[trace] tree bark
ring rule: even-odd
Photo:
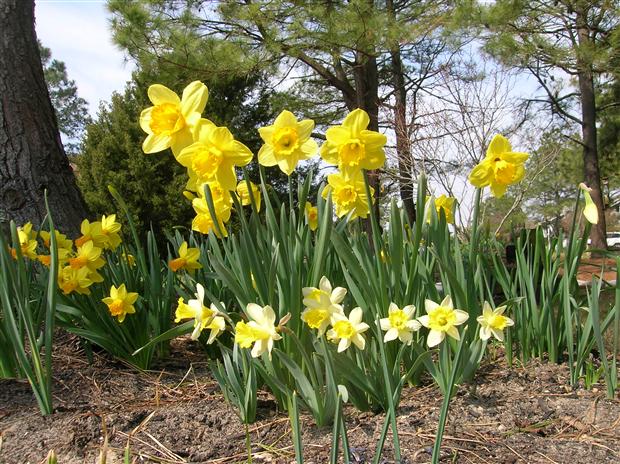
[[[415,213],[413,181],[411,170],[412,156],[407,129],[406,116],[407,94],[399,43],[395,41],[390,50],[392,79],[395,101],[394,115],[395,119],[396,153],[398,162],[399,180],[399,188],[401,199],[410,223],[415,223]],[[387,0],[386,6],[391,19],[395,22],[395,14],[394,5],[392,0]]]
[[[592,189],[591,196],[597,208],[599,217],[598,224],[593,224],[590,235],[592,246],[596,248],[607,249],[606,232],[605,209],[602,194],[598,156],[596,118],[596,106],[592,63],[583,57],[584,50],[577,50],[578,83],[580,91],[583,153],[585,183]],[[577,28],[580,47],[586,48],[590,40],[585,21],[585,13],[580,11],[577,15]]]
[[[71,235],[77,235],[82,220],[88,213],[62,145],[55,116],[44,79],[34,26],[34,0],[0,0],[0,214],[20,224],[30,221],[37,226],[41,224],[46,214],[44,195],[46,189],[52,217],[58,229]]]

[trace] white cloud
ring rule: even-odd
[[[126,81],[130,80],[133,65],[125,62],[123,53],[113,44],[109,24],[110,15],[103,1],[38,0],[36,4],[35,15],[37,36],[42,43],[52,51],[52,57],[65,62],[69,78],[76,81],[79,95],[88,101],[91,114],[96,114],[100,101],[109,101],[112,92],[124,90]]]

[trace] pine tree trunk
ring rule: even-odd
[[[355,105],[368,113],[370,121],[368,127],[369,130],[378,131],[379,127],[378,116],[378,78],[376,57],[367,55],[361,57],[354,71],[356,98]],[[368,171],[368,179],[370,187],[374,189],[373,202],[373,210],[370,214],[374,214],[378,222],[380,221],[380,183],[379,170]],[[366,221],[365,227],[371,241],[372,241],[372,229],[369,217]],[[356,108],[348,108],[351,111]]]
[[[412,225],[415,221],[415,206],[413,197],[414,193],[412,171],[411,173],[412,161],[410,145],[407,130],[406,115],[407,93],[399,44],[396,40],[390,51],[391,60],[392,84],[394,92],[395,102],[394,114],[395,118],[396,153],[398,162],[398,174],[399,188],[401,199],[409,220]],[[395,21],[395,12],[394,5],[392,0],[387,0],[386,5],[390,17]]]
[[[46,190],[53,219],[58,229],[71,235],[78,234],[80,222],[87,214],[86,206],[76,185],[75,178],[61,142],[56,120],[44,79],[34,26],[34,0],[0,0],[0,214],[21,224],[30,221],[39,226],[46,214],[44,196]]]
[[[585,183],[592,189],[591,196],[597,208],[599,217],[598,224],[593,224],[590,235],[593,248],[607,249],[605,211],[601,186],[597,142],[596,117],[596,107],[592,67],[591,63],[586,61],[578,53],[577,58],[578,78],[582,115],[582,132],[584,173]],[[578,12],[577,20],[579,43],[585,48],[590,41],[588,30],[585,26],[585,18],[583,12]]]

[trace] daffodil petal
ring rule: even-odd
[[[502,153],[511,152],[512,150],[510,142],[503,136],[497,133],[493,138],[488,148],[487,153],[487,157],[493,157],[501,155]]]
[[[168,103],[176,105],[180,104],[180,100],[177,94],[168,88],[160,84],[154,84],[149,87],[148,92],[148,96],[151,102],[155,105],[159,105]]]
[[[208,90],[205,84],[199,81],[194,81],[185,88],[182,95],[181,104],[181,111],[184,117],[188,116],[193,112],[203,113],[208,99]]]
[[[143,151],[148,154],[161,152],[165,150],[171,146],[171,137],[167,135],[163,135],[149,134],[144,141],[142,147]]]

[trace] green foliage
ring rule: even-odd
[[[44,75],[61,134],[65,136],[64,146],[68,155],[75,155],[79,149],[79,143],[85,134],[86,128],[92,121],[88,113],[88,103],[78,95],[75,81],[68,78],[65,63],[56,59],[52,59],[51,49],[43,46],[39,41],[39,50],[43,67]]]

